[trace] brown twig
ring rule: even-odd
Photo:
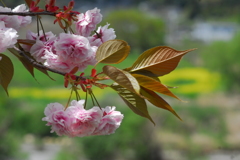
[[[12,15],[27,16],[33,16],[42,15],[46,15],[55,16],[57,13],[45,11],[41,12],[0,12],[0,15]]]

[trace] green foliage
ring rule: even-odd
[[[224,84],[222,87],[225,91],[232,92],[239,92],[240,90],[240,84],[239,86],[240,78],[240,49],[240,44],[239,46],[240,38],[240,34],[237,34],[231,41],[227,42],[219,41],[215,42],[206,48],[203,52],[203,61],[207,67],[208,67],[214,71],[218,71],[222,76],[222,81],[223,79]]]
[[[0,146],[0,158],[1,160],[5,160],[9,158],[16,158],[20,160],[25,158],[23,156],[20,152],[19,149],[21,141],[20,138],[20,133],[11,125],[16,121],[14,120],[18,121],[15,118],[16,113],[17,113],[15,108],[16,106],[16,102],[8,101],[2,97],[6,96],[4,95],[6,94],[2,92],[4,91],[0,91],[0,123],[0,137],[1,141]]]
[[[202,107],[190,105],[186,108],[179,107],[175,107],[175,109],[180,115],[184,115],[183,122],[185,123],[181,124],[175,122],[177,121],[171,115],[167,114],[162,114],[160,120],[163,124],[164,128],[162,129],[170,131],[172,133],[176,133],[176,132],[187,137],[195,133],[201,134],[205,134],[214,138],[219,144],[219,146],[224,146],[225,144],[225,139],[224,139],[227,134],[226,123],[225,125],[224,118],[224,112],[220,110],[216,107]]]
[[[116,30],[117,39],[122,39],[129,43],[130,47],[134,49],[138,49],[142,50],[142,51],[155,46],[163,45],[164,43],[165,28],[164,23],[158,16],[158,18],[154,18],[147,15],[147,14],[134,9],[123,9],[125,10],[121,10],[113,11],[110,13],[103,19],[105,21],[101,24],[104,25],[106,24],[106,22],[110,23],[110,27],[114,28],[115,32]]]

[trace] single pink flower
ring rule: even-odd
[[[83,105],[84,101],[85,100],[82,100],[78,101],[73,101],[71,102],[71,106],[68,107],[66,111],[67,115],[70,117],[67,123],[68,129],[70,131],[69,136],[73,137],[77,136],[79,137],[88,136],[92,134],[95,129],[98,125],[102,117],[102,112],[99,107],[94,107],[88,110],[85,110]]]
[[[6,28],[4,22],[0,21],[0,52],[4,52],[7,48],[12,48],[17,41],[17,36],[18,38],[17,31],[15,29],[11,28]]]
[[[121,123],[123,118],[123,114],[120,113],[122,112],[116,111],[115,112],[116,107],[112,107],[108,106],[106,108],[102,109],[103,111],[103,116],[101,120],[101,121],[98,126],[92,134],[93,135],[107,135],[115,133],[115,130],[119,127]]]
[[[91,46],[99,46],[103,43],[109,40],[112,40],[116,38],[116,36],[115,32],[113,28],[108,28],[110,24],[108,24],[102,27],[101,26],[99,27],[98,28],[96,32],[99,33],[97,34],[95,33],[93,36],[89,37],[88,38],[90,42]]]
[[[87,38],[82,36],[71,34],[61,33],[58,39],[54,42],[55,51],[57,55],[54,60],[54,63],[63,63],[66,67],[68,67],[61,71],[68,72],[71,70],[75,67],[79,67],[79,71],[83,71],[88,65],[93,65],[96,63],[95,56],[96,48],[91,46]],[[51,67],[52,63],[47,60],[48,66]],[[53,68],[56,68],[58,66],[53,66]]]
[[[58,136],[67,135],[69,132],[66,126],[66,122],[69,118],[65,113],[63,104],[58,103],[51,103],[45,108],[44,113],[46,117],[42,118],[43,121],[47,121],[47,126],[51,126],[51,133],[56,132]]]
[[[96,8],[92,9],[94,10],[89,10],[84,14],[82,13],[78,15],[77,16],[78,21],[76,23],[76,31],[79,35],[84,36],[86,37],[90,35],[92,31],[96,28],[96,25],[102,21],[102,15],[100,14],[100,10]]]
[[[41,48],[40,47],[39,45],[41,44],[44,49],[45,43],[46,41],[48,44],[46,45],[49,45],[49,41],[48,43],[47,41],[51,40],[50,44],[51,42],[52,44],[52,41],[56,39],[56,36],[50,31],[51,32],[46,32],[44,36],[42,29],[41,31],[40,29],[39,33],[35,33],[30,31],[27,31],[26,38],[28,40],[32,40],[37,42],[35,43],[39,46],[37,47],[35,45],[35,49],[32,50],[32,52],[37,52],[36,49],[37,48]],[[30,52],[30,50],[32,46],[30,45],[28,45],[22,44],[22,48],[27,52]]]
[[[54,47],[54,43],[56,38],[54,37],[53,37],[47,41],[46,42],[44,37],[43,40],[41,40],[39,39],[43,37],[39,37],[38,39],[37,37],[36,43],[30,48],[30,52],[33,57],[34,57],[37,62],[39,62],[44,63],[46,59],[47,56],[51,54],[53,54],[54,51],[55,53]]]
[[[41,41],[45,42],[51,39],[56,37],[51,31],[47,32],[45,32],[45,36],[42,30],[40,30],[39,33],[35,33],[30,31],[27,31],[26,38],[26,39],[31,40],[37,40],[37,39]]]

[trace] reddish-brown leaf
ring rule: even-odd
[[[143,75],[137,74],[132,74],[132,76],[134,76],[137,80],[140,86],[141,86],[150,90],[155,91],[159,93],[167,95],[175,98],[179,100],[180,100],[177,96],[172,93],[167,87],[160,82],[154,79]]]
[[[35,79],[34,72],[34,68],[30,62],[23,57],[19,55],[18,51],[13,48],[9,48],[8,50],[16,56],[21,62],[24,66]],[[30,56],[30,54],[26,54],[29,56]]]
[[[116,64],[122,62],[128,55],[130,51],[130,46],[125,41],[121,40],[116,40],[110,40],[106,42],[105,42],[99,46],[97,50],[96,55],[97,64],[99,63],[112,64]]]
[[[141,70],[145,70],[149,71],[157,76],[162,76],[169,73],[174,70],[177,66],[182,57],[182,56],[191,51],[195,50],[196,49],[191,49],[183,51],[178,51],[169,47],[165,46],[161,46],[153,48],[152,48],[146,51],[139,56],[139,57],[130,68],[126,68],[125,70],[132,72],[140,71]]]
[[[145,100],[136,94],[131,92],[127,89],[121,86],[116,83],[115,83],[110,86],[110,87],[115,90],[132,111],[138,115],[139,115],[143,117],[147,118],[154,124],[155,124],[148,112],[147,107]]]
[[[13,64],[12,63],[11,59],[6,56],[7,55],[1,54],[0,55],[0,85],[3,87],[7,94],[8,96],[8,89],[7,91],[8,86],[12,79],[14,72]]]
[[[26,3],[29,8],[30,6],[30,5],[32,1],[33,0],[25,0]]]
[[[33,67],[33,66],[26,58],[19,55],[18,51],[13,48],[9,48],[8,50],[16,56],[21,62],[27,70],[33,77],[36,81],[34,73],[34,68],[35,68],[40,71],[46,75],[51,79],[53,80],[55,79],[51,78],[47,71],[48,70],[46,70],[42,68],[37,67]],[[32,59],[34,58],[29,54],[31,53],[25,52],[26,55]]]
[[[18,41],[18,43],[27,45],[31,46],[35,44],[37,42],[35,40],[21,39],[16,40]]]
[[[157,107],[170,111],[172,113],[181,120],[182,120],[174,110],[164,99],[154,92],[148,89],[141,87],[141,94],[145,97],[146,97],[148,101]]]
[[[140,87],[137,80],[129,73],[120,69],[117,68],[113,66],[112,66],[107,65],[103,67],[103,73],[105,74],[114,81],[118,83],[120,85],[124,87],[130,91],[139,95],[140,97]]]

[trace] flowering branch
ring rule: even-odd
[[[151,122],[155,123],[148,112],[146,101],[148,101],[155,106],[169,111],[181,120],[181,119],[171,106],[161,97],[157,93],[163,94],[181,100],[171,92],[167,86],[162,84],[158,77],[168,74],[174,70],[183,56],[194,49],[179,51],[166,46],[158,46],[150,49],[142,53],[130,67],[122,69],[110,65],[120,63],[126,59],[130,52],[130,47],[126,41],[116,39],[114,28],[108,28],[110,24],[103,26],[96,27],[102,20],[102,15],[99,9],[95,8],[84,13],[80,13],[76,11],[72,11],[74,5],[74,1],[70,1],[68,5],[63,7],[62,9],[55,5],[55,0],[49,0],[44,10],[38,7],[39,0],[25,0],[29,7],[29,12],[24,4],[18,6],[12,10],[6,7],[0,7],[0,33],[1,37],[0,42],[0,84],[6,92],[14,72],[13,65],[9,57],[1,53],[7,49],[13,53],[23,64],[30,73],[34,76],[33,70],[36,68],[48,76],[48,71],[64,76],[64,86],[66,89],[70,83],[72,91],[67,103],[66,107],[58,103],[53,103],[48,105],[43,113],[47,116],[41,120],[47,121],[47,125],[51,126],[52,132],[56,132],[59,135],[66,135],[71,137],[78,136],[101,135],[112,134],[120,126],[123,116],[120,112],[115,111],[115,107],[111,107],[101,108],[91,88],[92,86],[96,86],[102,89],[109,87],[116,91],[130,109],[136,114],[149,119]],[[62,28],[65,33],[61,33],[57,35],[50,31],[46,33],[40,19],[40,15],[56,16],[56,18],[53,23],[57,23]],[[32,22],[32,16],[37,16],[39,21],[37,24],[37,33],[28,31],[26,35],[26,39],[18,39],[18,30]],[[80,95],[77,91],[81,89],[86,93],[86,101],[89,94],[95,107],[87,111],[85,100],[80,100]],[[90,77],[83,77],[84,71],[89,65],[94,66]],[[103,67],[99,74],[94,67],[99,63],[110,64]],[[111,84],[102,84],[98,81],[110,79],[114,82]],[[71,102],[73,90],[77,98]],[[76,32],[73,32],[72,26],[74,26]],[[77,72],[82,72],[78,77]]]
[[[13,48],[18,52],[20,56],[24,57],[28,62],[32,64],[32,66],[33,66],[37,68],[41,68],[42,69],[47,70],[54,73],[65,76],[67,73],[63,72],[53,69],[52,69],[37,62],[33,59],[26,55],[25,52],[20,50],[16,47]],[[85,79],[86,81],[86,78],[82,76],[76,76],[76,78],[84,81]]]

